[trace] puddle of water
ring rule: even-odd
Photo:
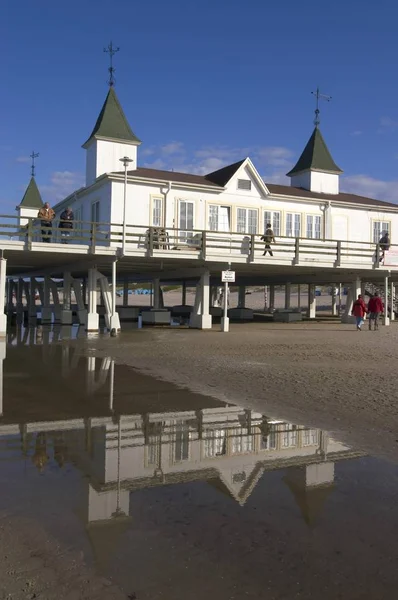
[[[49,343],[58,338],[50,335],[43,344],[31,345],[28,338],[11,340],[3,366],[0,430],[0,517],[33,522],[64,547],[83,553],[84,560],[103,576],[114,580],[128,594],[139,599],[184,599],[297,598],[394,598],[397,584],[398,467],[364,455],[332,438],[327,432],[278,420],[274,417],[181,390],[106,359],[83,355],[84,345]]]

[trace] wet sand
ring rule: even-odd
[[[229,401],[295,422],[301,422],[333,432],[343,441],[350,441],[357,449],[396,460],[398,447],[398,387],[396,375],[398,360],[398,324],[394,322],[387,328],[382,327],[376,332],[369,332],[365,323],[363,331],[357,332],[354,326],[336,323],[310,322],[295,324],[262,323],[232,324],[229,334],[221,334],[219,324],[209,331],[146,329],[122,333],[118,338],[101,338],[88,344],[100,354],[113,356],[118,362],[138,368],[143,372],[225,401]]]

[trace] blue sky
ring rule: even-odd
[[[310,92],[317,87],[334,98],[321,106],[321,130],[338,165],[344,170],[343,189],[398,202],[398,83],[396,72],[398,7],[393,0],[375,2],[352,0],[319,0],[267,2],[260,0],[205,0],[195,3],[179,0],[137,2],[133,0],[70,0],[66,3],[22,0],[18,3],[9,1],[0,11],[0,51],[2,59],[3,92],[0,97],[0,199],[2,212],[11,212],[21,199],[31,173],[26,158],[33,149],[41,153],[37,165],[37,181],[44,198],[54,203],[84,182],[85,156],[81,146],[91,131],[107,91],[107,58],[102,49],[112,39],[121,49],[115,58],[116,90],[133,130],[144,141],[139,152],[139,165],[207,172],[250,154],[262,176],[268,181],[284,181],[284,175],[297,159],[312,131],[314,102]]]

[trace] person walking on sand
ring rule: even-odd
[[[379,292],[375,292],[374,296],[370,298],[368,303],[369,323],[369,330],[372,330],[372,320],[374,323],[374,330],[378,330],[379,318],[380,314],[384,311],[383,303],[378,293]]]
[[[38,218],[41,222],[41,227],[42,241],[49,243],[51,242],[52,222],[55,216],[55,212],[50,206],[48,202],[46,202],[43,207],[39,210],[38,214]]]
[[[364,317],[367,311],[365,303],[361,295],[359,295],[357,300],[354,302],[352,310],[352,315],[354,315],[356,319],[356,324],[358,332],[359,331],[361,331],[361,327],[364,319]]]
[[[275,243],[275,238],[274,233],[271,227],[271,223],[267,224],[266,230],[264,234],[261,238],[261,240],[265,242],[265,249],[263,255],[264,257],[269,251],[270,256],[273,256],[273,254],[270,243]]]

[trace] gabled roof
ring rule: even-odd
[[[93,138],[117,140],[138,144],[142,143],[132,131],[121,106],[113,87],[110,88],[93,130],[87,141],[83,144],[83,148],[86,147]]]
[[[323,137],[318,127],[315,128],[305,148],[293,169],[286,175],[289,176],[308,170],[313,170],[323,172],[339,174],[343,172],[335,163],[327,147]]]
[[[220,186],[224,187],[237,171],[243,164],[246,159],[244,159],[237,162],[222,168],[209,174],[204,177]]]
[[[43,202],[38,188],[34,177],[31,177],[31,179],[26,190],[22,200],[18,207],[35,208],[39,209],[43,207]]]

